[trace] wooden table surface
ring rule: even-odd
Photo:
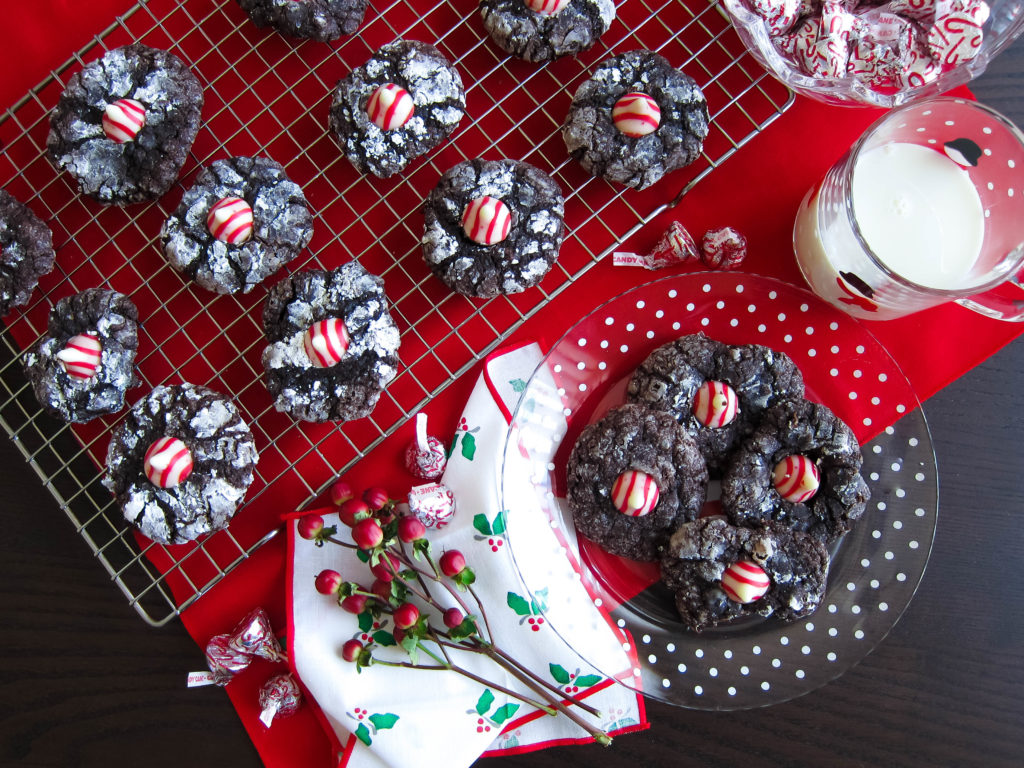
[[[924,408],[932,433],[940,475],[940,515],[934,550],[921,587],[903,618],[874,652],[838,680],[799,699],[760,710],[730,713],[696,712],[650,702],[650,731],[620,738],[611,748],[558,748],[500,760],[504,767],[584,766],[606,768],[645,766],[1020,766],[1024,761],[1024,604],[1020,583],[1024,567],[1024,455],[1018,443],[1024,428],[1024,397],[1016,389],[1024,379],[1024,343],[1017,341],[925,403]],[[206,666],[201,651],[178,623],[154,630],[140,620],[9,441],[0,438],[0,627],[0,765],[60,767],[129,765],[240,768],[262,764],[224,692],[217,688],[185,689],[185,673]],[[1023,39],[998,58],[972,87],[980,99],[1024,126],[1024,43]]]

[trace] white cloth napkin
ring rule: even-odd
[[[345,578],[366,583],[368,570],[350,551],[329,544],[319,548],[295,535],[295,520],[291,524],[290,644],[295,669],[344,749],[342,763],[358,768],[386,766],[401,768],[414,763],[422,768],[464,768],[481,756],[516,753],[558,744],[591,742],[589,735],[563,715],[551,717],[496,690],[453,673],[372,666],[359,673],[339,656],[342,644],[349,639],[392,629],[386,616],[382,627],[358,627],[357,617],[340,609],[332,598],[316,594],[312,581],[323,568],[338,570]],[[474,588],[484,603],[492,632],[501,647],[553,685],[582,697],[603,714],[599,719],[580,710],[581,716],[614,735],[647,728],[642,698],[584,662],[548,625],[537,604],[545,595],[530,595],[521,583],[510,555],[498,490],[509,417],[541,357],[539,346],[532,344],[490,356],[464,410],[442,482],[455,493],[457,513],[444,529],[427,531],[435,553],[459,548],[478,576]],[[603,667],[624,672],[631,667],[628,657],[579,581],[555,585],[559,591],[579,592],[571,603],[579,613],[573,621],[601,628],[586,637],[588,658],[600,659]],[[528,690],[487,659],[463,652],[456,661],[475,673],[520,693]],[[549,552],[558,547],[545,519],[528,529],[538,537],[536,552]],[[399,649],[376,647],[373,655],[397,661],[409,660]],[[521,567],[529,567],[530,548],[515,542]],[[339,524],[339,535],[347,535],[345,526]],[[325,515],[327,526],[337,521]]]

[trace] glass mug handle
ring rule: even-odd
[[[1008,280],[1003,284],[1011,284],[1021,291],[1021,298],[1016,300],[1011,299],[995,294],[995,290],[965,298],[956,300],[958,304],[986,316],[996,319],[1013,322],[1024,322],[1024,286],[1020,281],[1020,273]]]

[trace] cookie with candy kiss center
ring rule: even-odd
[[[766,573],[755,563],[749,560],[740,560],[726,568],[721,579],[721,587],[730,600],[742,604],[749,604],[763,597],[767,592],[771,583]]]
[[[500,199],[488,196],[473,199],[465,208],[462,221],[464,231],[467,237],[480,245],[492,245],[501,242],[508,236],[511,226],[511,213],[507,205]]]
[[[703,425],[712,428],[720,428],[728,425],[734,420],[738,412],[738,399],[734,390],[727,383],[715,381],[706,381],[698,390],[693,400],[692,409],[694,416]]]
[[[252,237],[254,220],[252,207],[243,199],[238,197],[226,197],[214,204],[209,211],[207,218],[207,225],[210,232],[215,238],[230,245],[240,245],[248,241]]]
[[[415,111],[414,101],[408,91],[393,83],[386,83],[375,90],[367,102],[366,111],[369,118],[379,129],[387,131],[396,129],[406,124],[411,118]]]
[[[552,16],[562,11],[569,4],[569,0],[523,0],[525,6],[531,10],[543,16]]]
[[[170,488],[179,484],[191,474],[193,467],[193,462],[191,454],[184,442],[177,438],[168,436],[160,438],[151,445],[144,457],[144,471],[148,479],[155,485],[162,488]]]
[[[628,470],[617,477],[612,489],[612,502],[617,510],[632,517],[639,517],[647,514],[652,511],[657,504],[659,493],[658,486],[651,476],[643,472],[635,470]]]
[[[76,379],[83,380],[91,379],[97,372],[100,365],[102,353],[102,345],[95,332],[89,332],[71,337],[64,348],[55,355],[69,376]]]
[[[660,108],[653,98],[641,92],[632,92],[626,94],[619,99],[613,107],[612,114],[613,123],[618,130],[625,135],[632,138],[639,138],[654,132],[660,126],[661,112]]]
[[[794,503],[802,503],[813,497],[817,492],[820,482],[820,473],[814,462],[804,455],[791,455],[777,463],[773,471],[773,485],[784,500]]]
[[[106,136],[116,143],[120,144],[133,141],[145,125],[146,121],[146,111],[143,104],[133,99],[119,99],[105,107],[101,122],[103,130]]]
[[[304,350],[312,363],[315,367],[326,368],[336,365],[344,356],[350,344],[350,336],[344,321],[338,318],[329,318],[315,323],[305,332],[303,339]]]

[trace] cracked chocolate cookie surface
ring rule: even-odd
[[[165,256],[174,268],[207,289],[222,294],[246,292],[282,267],[308,245],[313,233],[312,217],[301,188],[288,178],[281,165],[267,158],[235,157],[216,161],[202,171],[191,188],[186,191],[179,206],[163,225],[161,236]],[[246,240],[232,243],[215,236],[208,220],[212,208],[222,201],[239,197],[251,210],[251,232]]]
[[[138,311],[129,298],[115,291],[93,288],[59,300],[49,315],[47,333],[26,352],[22,360],[24,371],[42,408],[52,416],[70,422],[85,422],[102,415],[119,411],[124,407],[126,391],[137,383],[134,366],[138,343]]]
[[[272,286],[264,306],[263,322],[269,344],[263,352],[266,385],[277,409],[297,419],[317,422],[359,419],[372,411],[387,384],[397,376],[399,332],[389,312],[382,279],[369,273],[355,261],[332,271],[306,271],[297,273]],[[309,350],[309,336],[315,324],[331,320],[343,321],[346,340],[329,365],[317,364]]]
[[[581,85],[573,99],[562,132],[569,153],[587,170],[594,175],[628,186],[642,189],[655,183],[667,173],[690,164],[699,156],[709,125],[708,107],[702,91],[692,78],[671,66],[662,56],[648,50],[636,50],[612,57],[599,64],[591,78]],[[661,113],[657,128],[646,135],[631,137],[618,128],[612,112],[622,97],[634,93],[644,94],[655,102]]]
[[[730,455],[757,427],[765,410],[779,400],[804,397],[803,376],[794,362],[784,353],[755,344],[731,346],[708,338],[702,334],[691,334],[663,345],[650,354],[632,374],[628,386],[628,400],[671,413],[694,438],[713,473],[724,470]],[[720,382],[729,386],[736,395],[737,405],[734,419],[720,426],[704,424],[695,412],[694,404],[700,390],[707,382]]]
[[[51,230],[30,208],[0,188],[0,316],[5,315],[13,308],[27,304],[41,277],[52,270],[55,259]]]
[[[400,172],[414,159],[428,152],[447,138],[457,127],[465,112],[465,97],[461,75],[437,48],[422,42],[399,40],[378,49],[366,63],[355,69],[336,85],[330,109],[329,124],[348,159],[358,171],[384,178]],[[373,121],[367,111],[369,102],[377,89],[390,84],[403,90],[410,96],[413,112],[405,122],[390,128],[383,128]]]
[[[692,439],[668,413],[651,410],[639,405],[627,404],[614,409],[582,431],[573,448],[567,464],[567,499],[578,532],[611,553],[636,560],[655,560],[671,534],[680,524],[698,517],[705,500],[708,476],[705,463]],[[658,489],[657,502],[649,512],[635,517],[620,511],[613,500],[613,488],[621,474],[632,471],[643,473],[651,478]]]
[[[453,290],[466,296],[485,297],[521,292],[539,283],[554,264],[564,236],[564,200],[558,185],[551,177],[527,163],[509,160],[489,161],[477,159],[460,163],[447,171],[424,203],[425,228],[422,243],[424,258],[434,274]],[[467,208],[475,201],[486,197],[501,201],[509,218],[508,234],[497,242],[481,243],[471,238],[463,221]]]
[[[226,397],[208,388],[190,384],[158,387],[133,407],[112,434],[107,457],[107,473],[102,482],[114,493],[127,520],[154,541],[166,544],[184,543],[227,526],[252,481],[258,454],[250,431],[235,405]],[[190,454],[192,469],[183,480],[170,487],[160,487],[147,475],[146,454],[161,438],[173,438],[181,441]]]
[[[748,617],[773,617],[787,623],[808,615],[817,609],[825,593],[829,556],[825,546],[812,536],[775,524],[757,529],[732,526],[722,517],[707,517],[681,525],[672,536],[660,561],[662,580],[674,593],[676,607],[686,627],[698,631]],[[741,561],[760,570],[759,578],[766,577],[769,582],[761,596],[737,594],[722,586],[728,569]]]
[[[518,58],[533,62],[544,62],[563,56],[575,54],[591,48],[608,29],[615,17],[615,7],[612,0],[570,0],[556,13],[545,13],[532,10],[524,0],[481,0],[479,7],[485,29],[499,47]]]
[[[764,413],[760,427],[735,451],[722,480],[722,507],[729,519],[740,526],[764,526],[773,521],[812,535],[830,546],[860,518],[870,497],[870,491],[860,472],[863,460],[859,444],[851,429],[826,406],[801,399],[781,401]],[[816,492],[803,502],[788,501],[773,484],[773,474],[777,465],[790,456],[804,456],[816,466],[819,478]]]
[[[236,0],[241,7],[258,27],[273,27],[280,33],[294,37],[322,41],[329,41],[354,33],[362,22],[369,0]]]
[[[176,179],[199,129],[203,102],[202,88],[185,63],[171,53],[139,44],[132,44],[111,51],[72,75],[51,116],[47,147],[48,154],[56,166],[69,172],[77,181],[82,193],[102,203],[122,205],[159,198],[167,192]],[[144,109],[145,120],[135,137],[125,141],[113,140],[104,129],[104,115],[109,106],[127,98]]]

